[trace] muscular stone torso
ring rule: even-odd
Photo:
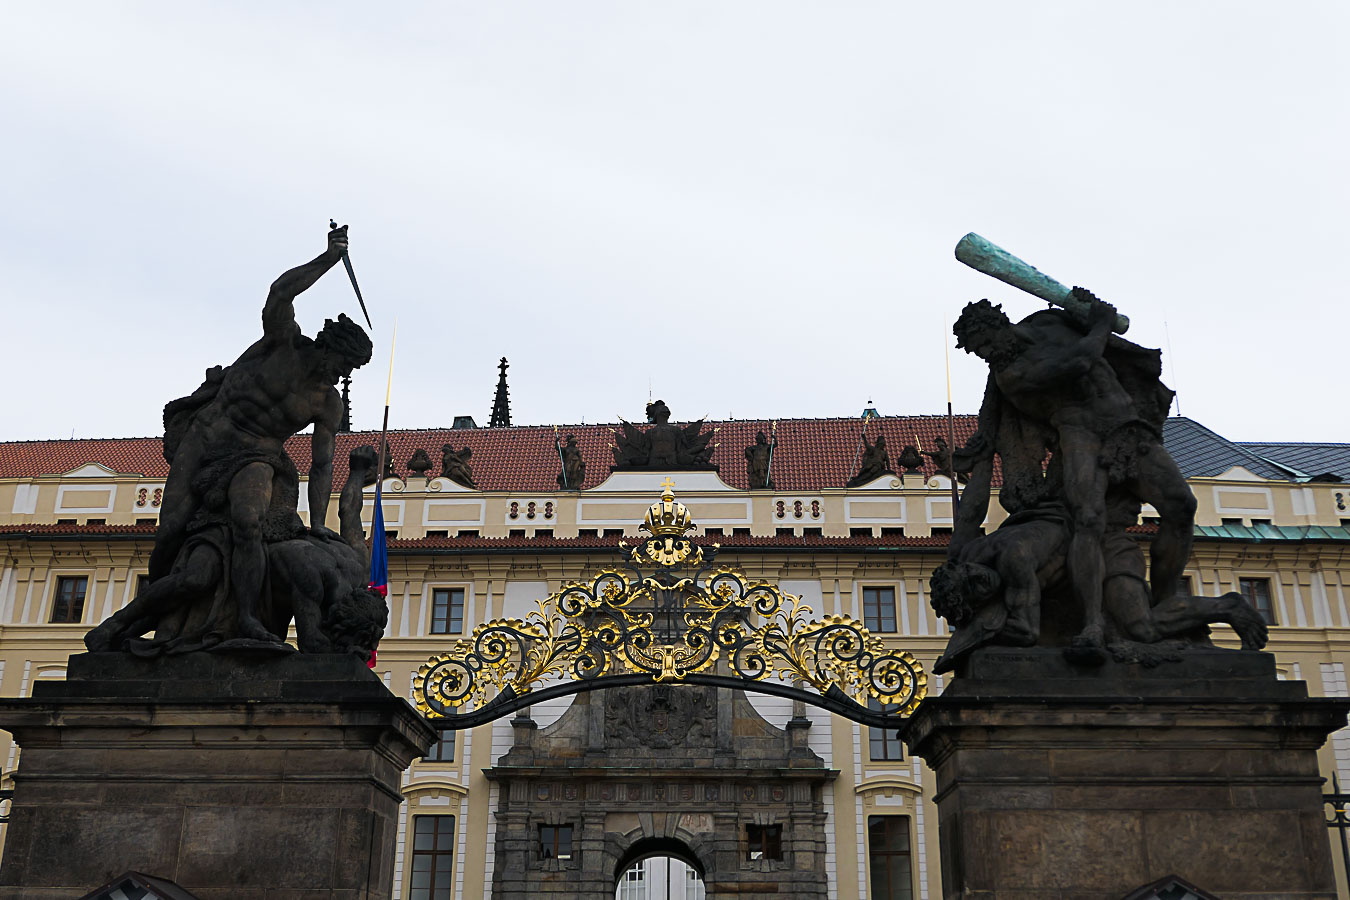
[[[335,389],[327,385],[317,384],[310,390],[298,392],[293,373],[305,367],[299,342],[269,342],[265,338],[251,347],[227,370],[219,392],[212,402],[218,415],[198,417],[205,426],[200,438],[206,446],[234,445],[272,451],[278,450],[290,436],[323,417],[340,399]]]

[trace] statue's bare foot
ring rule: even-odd
[[[1104,664],[1109,656],[1106,650],[1103,630],[1100,625],[1090,625],[1074,639],[1070,647],[1064,649],[1065,656],[1071,663],[1087,666],[1096,666]]]
[[[1039,638],[1039,632],[1022,616],[1014,613],[1009,615],[999,636],[999,642],[1011,646],[1027,647],[1034,646]]]
[[[1237,634],[1241,641],[1243,649],[1258,650],[1263,649],[1268,640],[1268,626],[1264,619],[1240,593],[1230,592],[1218,598],[1219,610],[1223,617],[1222,621],[1226,622]]]
[[[282,643],[281,639],[270,632],[256,619],[241,619],[239,626],[239,637],[262,642],[277,643]]]
[[[114,628],[109,627],[109,622],[105,622],[87,632],[84,638],[85,646],[89,652],[105,652],[112,651],[116,632]]]

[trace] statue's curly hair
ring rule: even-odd
[[[314,341],[318,349],[331,351],[351,363],[352,368],[359,368],[371,360],[373,352],[373,344],[363,329],[356,323],[344,314],[339,314],[337,320],[328,319]]]
[[[968,338],[978,332],[1009,327],[1012,323],[1002,310],[1001,304],[993,304],[985,298],[980,301],[969,303],[965,306],[953,327],[953,333],[957,338],[957,349],[969,349]]]
[[[347,596],[337,598],[329,608],[324,611],[321,629],[331,642],[334,653],[350,653],[367,660],[375,650],[382,636],[388,620],[388,611],[384,598],[369,589],[356,588]]]
[[[955,627],[960,627],[968,622],[974,614],[974,608],[971,603],[971,576],[977,568],[990,575],[992,584],[996,587],[1001,582],[996,573],[987,567],[972,563],[965,563],[949,560],[931,573],[929,584],[930,602],[935,612]],[[984,598],[976,598],[978,602]]]

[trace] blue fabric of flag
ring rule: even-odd
[[[369,589],[384,597],[388,596],[388,561],[382,505],[382,479],[376,482],[375,501],[372,524],[371,565]]]

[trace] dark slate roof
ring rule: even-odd
[[[1257,453],[1223,437],[1191,419],[1184,417],[1172,417],[1165,422],[1163,431],[1165,447],[1179,466],[1184,476],[1188,478],[1217,476],[1235,466],[1241,466],[1259,477],[1275,480],[1293,480],[1289,472],[1273,464]]]
[[[1298,479],[1309,479],[1331,474],[1343,481],[1350,481],[1350,443],[1286,443],[1240,442],[1240,446],[1279,466],[1287,468]]]
[[[1324,541],[1350,541],[1350,528],[1343,526],[1284,526],[1265,523],[1255,523],[1250,526],[1240,524],[1200,525],[1193,526],[1196,538],[1210,538],[1220,540],[1239,540],[1244,542],[1293,541],[1319,542]]]
[[[196,895],[190,893],[173,882],[133,871],[129,871],[100,888],[84,896],[80,900],[108,900],[133,897],[143,900],[196,900]]]

